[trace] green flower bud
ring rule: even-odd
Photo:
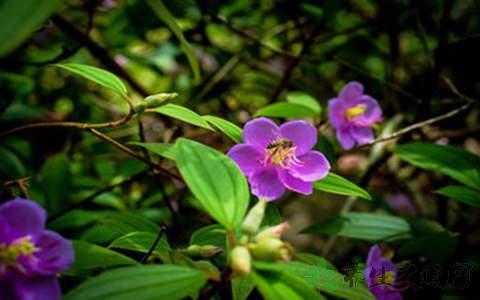
[[[263,230],[259,233],[253,238],[257,241],[267,238],[280,238],[281,235],[287,230],[288,230],[289,226],[287,222],[285,222],[275,226],[269,227]]]
[[[178,96],[178,93],[160,93],[158,94],[152,95],[145,98],[144,99],[144,100],[147,104],[147,108],[155,108],[166,104],[170,101],[174,99]]]
[[[287,261],[291,259],[292,248],[289,244],[277,238],[265,238],[258,241],[258,243],[248,245],[253,257],[260,260],[267,261]]]
[[[187,248],[182,250],[183,253],[190,257],[195,258],[209,258],[217,255],[223,252],[223,248],[213,245],[192,245]]]
[[[244,276],[248,275],[251,271],[251,256],[249,251],[247,247],[241,246],[237,246],[232,250],[231,255],[231,263],[230,265],[233,271],[240,276]]]
[[[241,229],[243,233],[251,236],[252,235],[256,232],[257,232],[261,224],[264,217],[266,205],[267,201],[265,200],[260,199],[250,210],[244,220],[241,226]]]
[[[136,113],[142,113],[147,107],[147,103],[143,102],[140,103],[135,105],[134,104],[133,111]]]

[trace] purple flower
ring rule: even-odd
[[[43,300],[49,300],[60,299],[61,295],[60,286],[56,274],[68,268],[72,263],[74,259],[73,249],[70,242],[54,232],[44,229],[46,218],[45,210],[35,202],[18,198],[0,205],[0,299]]]
[[[409,198],[404,194],[396,194],[389,197],[388,202],[389,206],[400,214],[404,216],[414,216],[418,214],[418,210],[417,208]]]
[[[271,120],[267,118],[257,118],[246,123],[243,132],[243,139],[246,143],[235,145],[227,154],[233,159],[248,178],[253,194],[262,199],[273,200],[282,196],[287,188],[302,194],[311,194],[313,187],[312,182],[321,179],[326,176],[330,168],[330,164],[322,153],[311,150],[317,141],[317,132],[314,126],[304,121],[298,120],[285,123],[279,127]]]
[[[382,249],[378,244],[372,246],[369,252],[366,264],[366,268],[363,273],[366,281],[366,285],[375,297],[380,300],[402,300],[403,298],[401,293],[392,284],[397,277],[398,270],[393,262],[382,255]]]
[[[382,112],[377,101],[368,95],[363,94],[364,89],[363,85],[357,82],[350,82],[341,90],[337,98],[330,99],[328,104],[329,106],[329,118],[332,125],[336,132],[337,138],[343,148],[347,150],[351,149],[355,143],[360,145],[372,141],[374,138],[372,127],[373,124],[382,120]]]

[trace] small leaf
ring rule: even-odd
[[[348,180],[334,173],[330,172],[327,176],[322,179],[318,181],[314,182],[314,188],[318,190],[335,194],[345,195],[352,196],[357,196],[367,200],[371,200],[372,199],[369,193],[360,187],[356,185]]]
[[[449,185],[438,190],[437,193],[454,199],[477,208],[480,208],[480,191],[471,189],[466,187],[462,186]]]
[[[161,0],[147,0],[147,2],[153,10],[158,17],[166,24],[177,38],[178,39],[192,69],[194,76],[194,81],[199,82],[201,78],[199,65],[192,48],[185,38],[182,31],[178,25],[175,19]]]
[[[147,253],[150,249],[154,243],[158,235],[150,232],[131,232],[112,241],[108,248],[115,248],[122,249]],[[158,256],[163,262],[170,262],[170,252],[171,250],[165,235],[162,236],[157,245],[153,250],[153,254]]]
[[[232,229],[241,223],[248,207],[249,201],[249,195],[248,186],[245,177],[236,164],[228,157],[224,154],[216,150],[197,142],[181,138],[176,141],[177,155],[177,166],[187,185],[206,211],[219,223],[228,228]]]
[[[400,158],[420,168],[441,173],[454,179],[470,187],[476,188],[480,188],[480,157],[469,152],[452,146],[432,144],[433,143],[412,143],[410,144],[396,146],[393,150]]]
[[[318,114],[308,107],[300,104],[295,103],[283,102],[278,102],[266,106],[258,110],[254,115],[254,117],[262,116],[271,117],[296,118],[300,118],[316,116]]]
[[[237,277],[232,280],[231,281],[233,300],[246,300],[255,287],[255,285],[254,281],[250,278]]]
[[[73,266],[65,271],[64,274],[77,275],[85,275],[94,270],[98,269],[124,265],[134,265],[139,263],[124,255],[106,248],[93,244],[88,243],[84,241],[77,240],[72,242],[75,254],[75,261]]]
[[[55,66],[62,68],[95,82],[120,94],[125,96],[128,92],[126,87],[122,81],[115,75],[108,71],[95,67],[87,65],[70,63],[71,64],[56,64]]]
[[[169,103],[160,107],[156,108],[151,111],[165,115],[185,122],[193,125],[211,130],[213,130],[209,124],[199,115],[195,112],[185,107],[178,105]]]
[[[158,155],[168,159],[175,160],[176,151],[175,150],[174,144],[168,143],[151,143],[133,142],[129,142],[128,144],[137,146],[142,147]]]
[[[304,92],[297,91],[295,92],[290,92],[286,94],[286,102],[302,105],[308,108],[314,112],[318,115],[320,115],[321,111],[321,107],[318,101],[310,95]]]
[[[72,178],[69,167],[70,165],[69,159],[65,153],[61,153],[49,157],[43,166],[40,172],[41,176],[41,186],[45,196],[48,210],[51,213],[57,212],[68,205],[70,199],[71,185],[72,185],[71,178]]]
[[[408,238],[410,237],[410,226],[408,222],[401,218],[393,216],[368,213],[357,213],[352,212],[348,213],[344,213],[338,216],[321,222],[309,227],[301,232],[306,233],[318,233],[334,235],[338,235],[346,237],[361,239],[372,241],[390,241]]]
[[[170,265],[148,265],[120,268],[105,272],[84,282],[68,293],[64,298],[66,300],[81,300],[85,299],[96,300],[129,300],[133,299],[137,300],[158,299],[181,299],[191,296],[197,295],[199,290],[206,282],[206,276],[201,272],[184,266]]]
[[[221,226],[217,224],[205,226],[194,231],[190,238],[189,245],[215,245],[223,248],[224,250],[226,247],[226,230]]]
[[[212,124],[235,142],[237,143],[241,143],[242,141],[242,129],[236,125],[224,119],[218,117],[207,115],[206,116],[202,116],[202,118]]]

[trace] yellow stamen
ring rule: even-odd
[[[15,266],[18,258],[21,254],[26,255],[30,255],[34,253],[34,252],[38,250],[35,246],[31,241],[31,236],[26,236],[16,240],[7,247],[5,243],[0,244],[0,262],[4,262],[6,265],[11,267]]]
[[[348,120],[356,116],[361,115],[364,113],[367,108],[365,104],[359,104],[355,106],[350,108],[345,111],[345,114]]]
[[[395,279],[394,274],[392,271],[388,271],[383,274],[380,275],[375,278],[376,283],[381,284],[391,284]]]

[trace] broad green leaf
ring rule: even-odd
[[[321,107],[318,101],[310,95],[304,92],[297,91],[295,92],[290,92],[286,94],[286,102],[302,105],[308,108],[314,112],[318,115],[320,115],[321,111]]]
[[[0,176],[10,179],[18,179],[23,177],[27,175],[27,169],[19,158],[15,153],[8,149],[0,146]]]
[[[24,0],[20,1],[16,0],[4,0],[0,2],[0,39],[2,42],[0,46],[0,58],[12,51],[28,38],[32,33],[39,29],[41,24],[58,8],[62,2],[59,0],[44,0],[40,1],[36,0]]]
[[[330,172],[327,176],[322,179],[318,181],[314,182],[314,188],[322,191],[337,194],[353,196],[357,196],[367,200],[371,200],[372,199],[369,193],[360,187],[356,185],[348,180],[334,173]]]
[[[108,71],[95,67],[87,65],[81,64],[69,63],[71,64],[56,64],[55,66],[65,69],[78,75],[95,82],[118,93],[122,95],[127,95],[127,89],[123,82],[115,75]]]
[[[405,257],[413,257],[426,256],[429,260],[430,263],[444,263],[454,252],[458,242],[455,235],[448,231],[443,231],[416,238],[411,240],[401,246],[398,251],[398,255]]]
[[[304,233],[317,233],[335,235],[372,241],[390,241],[404,239],[410,237],[410,224],[402,218],[386,215],[381,215],[370,213],[366,213],[348,212],[324,221],[322,221],[302,231]]]
[[[161,0],[147,0],[147,2],[153,10],[158,17],[166,24],[177,38],[178,39],[191,67],[194,75],[194,81],[199,82],[201,78],[199,65],[192,48],[185,38],[182,31],[178,25],[175,19]]]
[[[271,117],[297,118],[311,117],[319,114],[312,110],[308,107],[297,103],[283,102],[278,102],[266,106],[258,110],[254,115],[254,117],[262,116]]]
[[[458,201],[475,207],[480,208],[480,191],[471,189],[466,187],[462,186],[449,185],[438,190],[437,193],[454,199]]]
[[[326,263],[326,268],[334,270],[338,270],[337,269],[332,263],[328,261],[324,258],[314,254],[301,252],[295,252],[294,255],[294,259],[297,261],[311,265],[316,265],[321,261],[325,261]]]
[[[202,118],[212,124],[226,135],[231,138],[234,142],[239,143],[243,142],[242,141],[242,129],[236,125],[224,119],[217,117],[209,115],[202,116]]]
[[[365,286],[363,282],[358,283],[352,287],[349,286],[349,282],[344,280],[344,275],[332,269],[328,268],[328,263],[324,260],[325,264],[321,266],[317,263],[317,267],[313,267],[310,265],[293,261],[292,262],[278,263],[254,262],[255,269],[263,271],[274,272],[278,272],[283,274],[287,274],[302,281],[308,286],[316,289],[323,293],[327,293],[340,298],[356,300],[357,299],[375,299]]]
[[[283,299],[288,300],[319,299],[325,299],[321,294],[316,291],[303,280],[298,278],[295,276],[288,273],[275,270],[275,271],[252,272],[251,277],[265,300],[281,300]]]
[[[401,145],[394,148],[392,151],[402,159],[420,168],[441,173],[454,179],[470,187],[476,188],[480,188],[480,157],[469,152],[452,146],[432,144],[433,143],[410,143],[412,144]]]
[[[216,150],[195,141],[179,138],[176,143],[177,155],[177,164],[178,168],[190,190],[199,201],[205,210],[219,223],[228,228],[232,229],[241,223],[248,207],[249,199],[249,194],[247,182],[245,177],[236,164],[228,157],[224,154]]]
[[[232,292],[233,300],[246,300],[254,288],[255,286],[255,282],[249,277],[237,277],[231,280]]]
[[[150,232],[132,232],[116,239],[110,243],[109,248],[115,248],[147,253],[150,249],[154,243],[158,235]],[[171,250],[166,237],[165,234],[163,234],[157,245],[153,250],[153,254],[158,256],[163,262],[170,262],[170,252]]]
[[[158,225],[147,219],[137,214],[115,212],[111,212],[104,217],[98,220],[99,223],[105,226],[122,235],[125,234],[136,231],[149,232],[156,234],[159,232],[160,228]]]
[[[225,249],[226,241],[226,230],[221,226],[217,224],[205,226],[194,231],[190,238],[189,245],[214,245],[219,246]]]
[[[170,103],[154,109],[152,111],[180,120],[193,125],[211,130],[213,130],[209,124],[199,115],[195,112],[183,106],[178,105]]]
[[[46,199],[46,205],[50,213],[54,213],[59,211],[68,205],[70,198],[71,188],[72,184],[71,179],[72,178],[69,167],[70,163],[66,153],[61,153],[49,157],[43,166],[40,172],[41,178],[41,187]]]
[[[134,265],[139,263],[124,255],[106,248],[93,244],[88,243],[84,241],[77,240],[72,242],[75,254],[75,258],[74,265],[63,273],[65,274],[80,275],[86,275],[91,271],[98,269],[124,265]]]
[[[56,231],[69,230],[78,228],[83,227],[92,223],[111,213],[110,211],[104,211],[82,210],[72,210],[62,215],[54,220],[49,224],[49,228]]]
[[[206,278],[202,272],[187,267],[174,265],[168,265],[147,265],[121,268],[105,272],[84,282],[67,294],[64,298],[66,300],[129,300],[133,299],[137,300],[164,299],[181,299],[192,295],[196,295],[200,289],[206,282]]]
[[[174,144],[168,143],[153,143],[131,142],[127,143],[129,144],[139,146],[144,148],[158,155],[168,159],[175,160],[175,156],[176,152],[175,149]]]

